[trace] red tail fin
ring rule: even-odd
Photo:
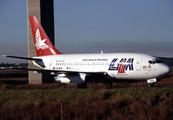
[[[35,16],[30,16],[30,21],[32,30],[33,36],[35,47],[36,52],[37,56],[45,56],[50,55],[63,54],[61,53],[54,47],[46,34],[44,30],[40,24]]]

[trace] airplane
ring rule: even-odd
[[[135,53],[103,53],[102,51],[98,54],[64,54],[57,50],[52,44],[41,25],[35,16],[30,16],[30,22],[32,30],[35,47],[36,52],[37,56],[32,58],[24,57],[12,56],[4,55],[2,56],[8,57],[28,60],[32,60],[33,64],[40,68],[38,69],[27,68],[26,70],[36,71],[39,73],[45,71],[49,72],[55,76],[54,78],[56,82],[65,83],[76,83],[79,88],[83,87],[87,87],[87,82],[93,81],[94,79],[103,82],[103,86],[112,87],[112,82],[116,82],[116,80],[137,81],[147,81],[149,87],[153,87],[153,83],[160,81],[159,80],[163,77],[167,75],[171,72],[171,68],[168,64],[164,63],[162,59],[151,55]]]

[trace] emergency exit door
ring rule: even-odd
[[[141,70],[141,65],[142,67],[141,63],[142,65],[142,59],[144,58],[137,58],[136,63],[136,70],[139,71]]]

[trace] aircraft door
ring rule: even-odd
[[[141,70],[141,66],[142,60],[144,58],[137,58],[136,63],[136,70],[139,71]]]
[[[52,69],[53,67],[53,60],[52,58],[49,62],[49,68]]]

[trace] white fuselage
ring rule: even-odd
[[[35,65],[42,69],[36,69],[32,68],[24,69],[25,70],[37,71],[33,73],[48,72],[56,76],[54,78],[56,82],[67,83],[77,83],[80,88],[82,83],[86,87],[86,83],[92,81],[92,79],[99,78],[99,80],[102,79],[103,85],[107,86],[107,84],[112,85],[112,79],[109,78],[124,80],[147,80],[150,87],[152,83],[157,82],[157,80],[171,72],[171,68],[166,64],[162,62],[159,58],[149,55],[144,54],[126,53],[111,53],[103,54],[103,52],[100,54],[63,54],[56,49],[53,45],[36,17],[37,16],[29,16],[31,28],[32,30],[34,43],[37,57],[27,57],[11,56],[5,55],[3,56],[8,57],[28,60],[32,60]]]
[[[54,55],[38,57],[36,58],[42,58],[43,62],[45,66],[43,69],[50,70],[54,70],[76,72],[82,73],[95,72],[95,73],[99,72],[103,72],[107,73],[107,78],[123,79],[132,80],[146,80],[156,78],[160,78],[167,74],[171,71],[171,68],[156,57],[150,55],[133,53],[109,53],[105,54],[68,54]]]

